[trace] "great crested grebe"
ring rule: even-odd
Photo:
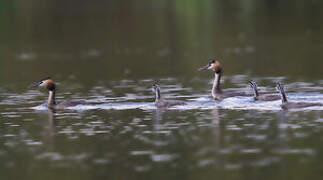
[[[281,96],[282,103],[281,105],[282,109],[291,109],[304,108],[314,106],[322,106],[323,104],[321,103],[315,103],[299,102],[289,102],[287,101],[287,97],[285,93],[283,84],[279,83],[278,82],[276,87],[279,92]]]
[[[259,95],[258,89],[257,85],[255,81],[249,81],[249,84],[253,90],[254,98],[253,96],[254,100],[268,101],[272,101],[279,100],[280,98],[280,96],[279,95],[267,94],[263,94]]]
[[[247,96],[249,95],[243,92],[223,92],[220,87],[222,72],[222,67],[218,60],[211,60],[208,65],[205,66],[198,69],[199,71],[210,70],[214,71],[215,73],[215,78],[213,83],[212,92],[212,97],[216,100],[221,100],[228,97],[241,96]]]
[[[155,104],[157,108],[168,108],[172,106],[179,105],[181,105],[186,104],[182,101],[178,100],[166,100],[162,98],[161,97],[160,89],[159,85],[155,83],[154,85],[153,83],[152,89],[155,94]]]
[[[75,106],[83,104],[87,104],[86,101],[82,100],[76,100],[68,101],[64,101],[58,104],[56,104],[55,98],[55,94],[56,86],[53,80],[49,77],[48,77],[36,82],[33,83],[28,87],[33,88],[38,87],[42,87],[46,88],[49,92],[49,95],[47,103],[47,107],[50,109],[63,109],[69,107]]]

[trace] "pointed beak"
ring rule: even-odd
[[[253,81],[249,80],[248,82],[251,87],[253,87],[254,84]]]
[[[282,83],[278,82],[276,88],[277,91],[283,91],[284,89],[284,87]]]
[[[34,88],[39,87],[40,83],[41,85],[41,80],[40,82],[35,82],[28,86],[28,88]]]
[[[210,66],[209,64],[205,66],[198,69],[198,71],[201,71],[208,70]]]
[[[249,85],[252,89],[254,87],[253,83],[251,82],[253,81],[249,81]]]

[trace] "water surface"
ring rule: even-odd
[[[0,9],[0,179],[7,179],[201,179],[318,179],[322,177],[323,137],[322,106],[288,111],[281,111],[280,101],[264,102],[254,102],[252,97],[232,97],[220,102],[213,101],[210,96],[213,74],[209,72],[197,72],[198,68],[206,64],[211,57],[218,57],[223,66],[224,77],[222,87],[229,90],[252,93],[247,83],[251,79],[257,82],[261,93],[277,93],[274,87],[278,81],[284,83],[290,101],[305,102],[323,102],[322,57],[322,12],[319,7],[323,5],[320,1],[268,1],[264,0],[242,1],[153,1],[76,1],[62,2],[46,0],[18,1],[1,1]],[[29,84],[50,75],[57,83],[57,101],[69,99],[80,99],[88,101],[90,105],[77,106],[63,111],[49,112],[45,104],[48,94],[45,90],[27,88]],[[163,110],[154,107],[154,95],[151,91],[151,85],[157,81],[161,85],[163,98],[184,100],[186,104]]]

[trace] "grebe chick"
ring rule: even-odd
[[[279,100],[280,98],[280,96],[279,95],[267,94],[263,94],[259,95],[258,89],[257,85],[255,81],[249,81],[249,84],[253,90],[254,97],[253,95],[254,100],[268,101],[272,101]]]
[[[58,104],[56,103],[55,98],[56,86],[53,80],[52,81],[50,77],[48,77],[36,82],[33,83],[28,87],[33,88],[38,87],[42,87],[46,88],[49,92],[49,95],[47,103],[47,107],[50,109],[63,109],[69,107],[75,106],[83,104],[87,104],[86,101],[82,100],[76,100],[68,101],[64,101]]]
[[[214,71],[215,72],[215,76],[212,89],[212,97],[216,100],[223,100],[224,98],[238,96],[247,96],[249,95],[243,92],[223,92],[221,88],[220,87],[222,72],[222,67],[218,60],[211,60],[207,65],[198,69],[199,71],[210,70]]]
[[[284,86],[280,83],[279,84],[278,82],[276,87],[279,92],[281,96],[282,103],[281,105],[282,109],[291,109],[304,108],[314,106],[322,106],[323,104],[319,103],[315,103],[299,102],[289,102],[287,101],[287,97],[284,90]]]
[[[157,108],[167,108],[177,105],[181,105],[186,104],[182,101],[178,100],[166,100],[162,98],[161,99],[160,88],[158,84],[153,84],[152,89],[155,94],[155,104]]]

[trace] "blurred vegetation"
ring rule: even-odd
[[[238,74],[251,73],[255,76],[281,76],[310,79],[321,79],[323,33],[321,20],[323,16],[321,9],[323,2],[316,0],[283,1],[275,0],[215,0],[191,0],[139,1],[102,1],[72,0],[68,1],[34,0],[29,1],[13,0],[0,1],[0,64],[1,82],[20,81],[27,81],[49,75],[64,77],[74,76],[79,80],[91,82],[95,79],[105,80],[123,78],[190,77],[199,76],[194,72],[198,67],[207,63],[209,58],[218,57],[224,65],[226,74]]]

